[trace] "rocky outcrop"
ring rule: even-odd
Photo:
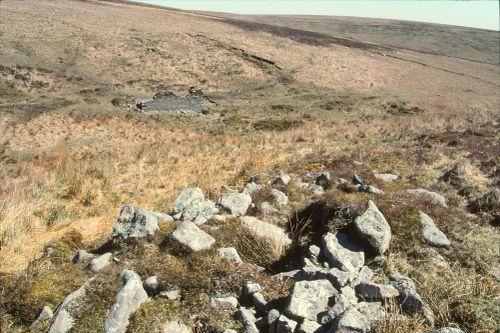
[[[148,300],[148,296],[143,287],[140,277],[134,272],[130,270],[123,270],[120,275],[121,278],[124,283],[124,287],[121,289],[116,298],[116,302],[110,311],[106,318],[104,328],[105,333],[126,333],[130,315],[138,309],[140,305]]]
[[[199,225],[203,224],[207,221],[214,215],[218,213],[218,210],[213,202],[205,198],[200,188],[196,187],[188,188],[182,191],[177,198],[172,209],[172,213],[175,219],[181,219],[185,221],[189,221]]]

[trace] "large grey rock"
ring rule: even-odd
[[[87,251],[80,249],[78,249],[74,257],[72,258],[72,262],[75,264],[89,260],[95,257],[95,255],[87,252]]]
[[[432,246],[439,247],[450,247],[451,243],[444,233],[437,227],[432,219],[426,214],[420,211],[420,219],[422,226],[422,234],[424,241],[428,244]]]
[[[196,187],[190,187],[192,188],[187,188],[182,191],[181,192],[174,203],[172,211],[173,216],[178,219],[180,218],[184,209],[190,205],[193,201],[198,200],[204,200],[204,196],[200,188]]]
[[[354,225],[355,225],[356,229],[360,236],[366,239],[377,253],[378,254],[383,254],[388,249],[391,238],[391,231],[390,227],[382,213],[378,209],[374,202],[370,200],[368,203],[368,209],[360,216],[356,217]]]
[[[289,200],[287,195],[281,191],[280,191],[276,189],[272,189],[271,192],[271,193],[276,203],[277,204],[281,206],[285,206],[287,205]]]
[[[192,333],[192,330],[188,327],[180,322],[176,321],[170,321],[165,324],[162,329],[162,333]]]
[[[331,233],[325,234],[322,243],[324,256],[326,257],[330,265],[346,271],[358,271],[364,264],[364,258],[365,258],[363,250],[358,246],[350,242],[346,234],[340,232],[335,234]]]
[[[224,310],[232,310],[236,309],[238,305],[238,301],[236,297],[232,296],[229,296],[225,297],[211,297],[210,300],[210,305],[214,308]]]
[[[276,332],[279,333],[292,333],[294,332],[297,325],[297,322],[283,315],[282,315],[278,318],[277,323]]]
[[[224,210],[228,211],[231,215],[236,216],[241,216],[245,215],[252,201],[252,199],[250,195],[246,193],[233,193],[225,193],[218,199],[218,203]]]
[[[121,210],[113,228],[112,237],[114,239],[120,239],[139,238],[153,235],[159,228],[159,220],[158,215],[138,208],[130,205],[125,205]]]
[[[257,327],[255,323],[257,321],[255,317],[250,310],[246,309],[247,308],[240,307],[238,311],[238,316],[240,319],[242,323],[243,327],[243,333],[259,333],[259,329]]]
[[[240,257],[237,251],[234,247],[228,247],[224,248],[219,248],[217,251],[219,257],[234,263],[241,263],[243,262]]]
[[[324,278],[323,280],[307,281],[303,281],[295,282],[290,297],[286,310],[286,313],[294,317],[307,318],[316,322],[318,314],[325,311],[328,306],[329,299],[334,296],[337,292],[330,282]]]
[[[250,232],[259,237],[275,245],[282,247],[286,247],[292,244],[292,240],[286,231],[277,226],[260,220],[254,217],[249,216],[245,216],[241,218],[242,226]]]
[[[93,259],[88,263],[87,268],[94,272],[98,272],[112,264],[113,260],[112,255],[112,253],[105,253]]]
[[[379,284],[368,282],[362,282],[355,287],[356,293],[358,297],[364,300],[372,302],[383,301],[394,298],[396,298],[399,294],[398,290],[391,285],[387,284]]]
[[[439,204],[445,207],[447,207],[447,201],[445,197],[438,193],[430,191],[423,189],[410,189],[405,191],[408,193],[414,195],[421,196],[425,197],[429,199],[433,202],[437,204]]]
[[[399,177],[396,175],[395,175],[388,173],[377,173],[373,175],[378,179],[385,182],[391,182],[396,181]]]
[[[371,327],[366,317],[354,308],[350,308],[340,315],[340,316],[335,322],[330,332],[333,333],[366,333],[370,331]]]
[[[40,325],[45,321],[50,319],[53,318],[54,314],[52,310],[49,306],[44,306],[39,313],[36,319],[33,323],[32,326],[36,327]]]
[[[63,301],[57,307],[48,330],[47,333],[65,333],[71,330],[74,324],[74,320],[71,315],[71,312],[78,308],[80,304],[80,300],[86,295],[87,290],[89,286],[95,278],[93,277],[83,283],[81,287],[65,297]]]
[[[215,239],[206,233],[194,224],[194,223],[187,221],[183,221],[178,225],[176,229],[172,234],[173,239],[174,239],[194,252],[211,248],[214,243],[215,243]]]
[[[121,289],[116,298],[116,302],[105,319],[104,331],[107,333],[125,333],[129,322],[129,317],[138,309],[140,305],[148,301],[148,296],[143,287],[142,282],[138,274],[130,270],[124,270],[120,273],[120,277],[124,283],[124,287]]]

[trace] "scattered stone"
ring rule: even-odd
[[[170,321],[165,324],[162,329],[162,333],[192,333],[192,330],[188,327],[180,322],[176,321]]]
[[[406,192],[413,195],[424,196],[430,199],[434,203],[442,205],[443,207],[447,207],[447,201],[445,197],[438,193],[430,191],[423,189],[408,189],[410,190],[406,190]]]
[[[286,206],[288,203],[288,198],[286,194],[276,189],[272,189],[271,192],[272,196],[273,196],[276,203],[281,206]]]
[[[241,307],[240,306],[238,313],[238,315],[243,325],[243,332],[246,333],[259,333],[259,331],[255,323],[256,319],[252,312],[245,308]]]
[[[356,275],[356,271],[344,271],[336,268],[332,268],[327,270],[326,277],[334,286],[335,288],[339,289],[345,286],[355,279]]]
[[[238,301],[236,297],[232,296],[229,296],[225,297],[211,297],[210,302],[211,306],[214,308],[224,310],[232,310],[236,309],[238,305]]]
[[[105,321],[104,330],[107,333],[126,333],[130,315],[138,309],[140,305],[148,300],[148,296],[142,285],[142,282],[138,274],[130,270],[124,270],[119,274],[124,284],[124,286],[117,295],[116,302],[110,311]]]
[[[275,245],[283,247],[287,247],[292,244],[292,240],[286,231],[277,226],[260,220],[254,217],[246,216],[241,218],[242,224],[245,229],[259,237],[270,242]]]
[[[294,284],[286,310],[287,313],[295,317],[305,318],[316,321],[318,314],[326,310],[328,306],[329,299],[334,296],[337,292],[330,282],[324,278],[323,280],[307,281],[299,281]]]
[[[203,250],[211,248],[214,243],[215,243],[215,239],[206,233],[194,224],[194,223],[187,221],[182,221],[178,226],[172,234],[172,236],[174,239],[194,252]]]
[[[391,174],[387,173],[377,173],[373,175],[378,179],[385,182],[391,182],[396,181],[399,177],[396,175]]]
[[[49,319],[53,318],[54,314],[52,310],[49,306],[44,306],[39,313],[36,319],[33,323],[32,325],[35,326],[41,325],[43,322]]]
[[[331,332],[340,333],[368,333],[371,328],[370,324],[365,316],[360,313],[359,311],[354,308],[350,308],[339,316],[337,320],[334,323],[333,328]]]
[[[357,186],[359,192],[363,192],[370,193],[378,195],[384,195],[385,193],[385,192],[372,185],[368,185],[364,184],[366,185],[361,185]]]
[[[93,259],[88,263],[87,268],[91,270],[92,272],[96,273],[100,271],[109,266],[113,262],[112,253],[108,252]]]
[[[363,266],[360,270],[356,278],[353,280],[351,285],[354,287],[359,284],[363,282],[370,282],[373,276],[373,272],[369,267],[365,266]]]
[[[146,278],[143,283],[143,286],[146,291],[152,293],[156,293],[158,290],[159,285],[158,282],[157,276],[152,276],[147,278]]]
[[[218,199],[218,204],[226,210],[233,216],[241,216],[245,215],[252,201],[252,199],[250,195],[246,193],[225,193]]]
[[[277,323],[280,316],[281,315],[279,311],[275,309],[272,309],[268,312],[267,319],[268,333],[276,333],[277,327]]]
[[[283,175],[276,177],[272,183],[275,185],[278,185],[287,186],[291,179],[290,175],[284,174]]]
[[[74,309],[78,308],[80,300],[86,295],[87,289],[94,279],[94,276],[88,280],[78,289],[64,298],[64,299],[57,307],[48,330],[47,333],[65,333],[71,330],[74,324],[74,321],[70,313]]]
[[[184,221],[189,221],[193,222],[198,225],[206,223],[214,214],[218,213],[218,210],[213,202],[207,199],[203,198],[204,199],[196,199],[191,202],[188,206],[184,208],[181,217]]]
[[[283,315],[282,315],[278,318],[277,323],[276,333],[293,333],[297,325],[297,322]]]
[[[448,263],[445,258],[441,255],[440,256],[439,252],[432,248],[429,248],[429,253],[434,263],[438,266],[442,267],[446,269],[450,269],[450,267]]]
[[[187,188],[182,191],[181,192],[174,203],[172,211],[174,218],[178,219],[182,216],[182,212],[195,200],[203,200],[204,196],[200,188],[196,187]]]
[[[463,333],[465,332],[460,329],[451,327],[446,327],[431,331],[431,333]]]
[[[76,251],[76,253],[72,260],[73,263],[76,264],[80,262],[86,261],[91,259],[95,257],[95,255],[87,252],[87,251],[80,249]]]
[[[321,325],[314,321],[308,320],[309,319],[304,319],[304,320],[299,326],[296,331],[299,333],[318,333],[323,332],[322,327]]]
[[[335,234],[328,232],[323,238],[323,248],[324,254],[331,266],[347,271],[358,271],[364,264],[364,253],[360,247],[350,242],[346,234],[339,232]]]
[[[377,253],[378,254],[383,254],[389,247],[391,236],[391,231],[390,227],[382,213],[378,209],[374,202],[370,200],[368,203],[368,209],[360,216],[356,217],[354,225],[355,225],[356,229],[360,236],[366,239]]]
[[[420,220],[423,228],[422,233],[423,238],[426,243],[432,246],[439,247],[450,247],[451,243],[443,232],[437,227],[432,219],[426,214],[420,211]]]
[[[121,210],[113,228],[112,237],[114,239],[119,239],[140,238],[153,235],[159,229],[158,224],[159,222],[158,215],[152,213],[130,205],[125,205]]]
[[[245,185],[246,186],[242,189],[241,193],[247,194],[251,194],[262,189],[262,185],[258,184],[254,182],[250,182]]]
[[[357,303],[357,298],[354,289],[348,286],[342,288],[340,292],[336,297],[335,303],[321,319],[321,323],[324,325],[333,321],[348,309],[356,305]]]
[[[252,300],[254,305],[257,310],[258,311],[263,312],[265,311],[267,306],[267,302],[264,297],[260,292],[257,292],[252,294]]]
[[[173,287],[173,288],[163,291],[159,293],[159,297],[171,300],[177,300],[181,299],[181,289],[178,287]]]
[[[248,295],[250,295],[254,293],[257,293],[262,291],[262,287],[258,283],[254,283],[248,282],[244,287],[244,293]]]
[[[399,294],[398,298],[398,302],[404,312],[408,314],[413,315],[418,313],[423,315],[432,326],[434,325],[434,317],[432,313],[424,304],[420,296],[416,291],[415,284],[410,278],[394,275],[390,277],[390,284],[398,290]]]
[[[229,260],[230,262],[237,263],[241,263],[243,262],[240,257],[237,251],[234,247],[228,247],[226,248],[219,248],[217,251],[219,257],[223,259]]]
[[[310,189],[313,195],[322,195],[325,191],[323,187],[319,185],[315,184],[311,184],[313,185],[310,185]]]
[[[393,298],[400,296],[398,290],[391,285],[387,285],[379,284],[368,282],[363,282],[358,284],[355,288],[358,297],[366,301],[372,302],[383,301]]]
[[[352,179],[352,183],[355,185],[363,185],[365,184],[362,178],[360,177],[355,173],[354,172]]]

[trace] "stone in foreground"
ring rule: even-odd
[[[330,282],[325,279],[320,280],[310,281],[301,281],[295,283],[287,306],[286,311],[290,316],[304,318],[315,321],[316,321],[318,314],[327,310],[329,299],[334,296],[337,292]]]
[[[431,246],[440,247],[450,247],[451,243],[444,233],[437,227],[432,219],[426,214],[420,211],[420,219],[422,226],[422,236],[425,242]]]
[[[391,236],[391,231],[390,227],[382,213],[378,209],[374,202],[370,200],[368,203],[368,209],[361,215],[355,219],[355,226],[358,233],[369,242],[377,254],[383,254],[389,247]]]
[[[180,223],[176,230],[172,233],[172,237],[177,241],[189,249],[194,252],[209,249],[215,243],[215,239],[206,233],[198,227],[192,222],[185,221]]]
[[[139,275],[131,270],[123,270],[120,275],[121,278],[125,285],[124,286],[117,295],[116,302],[110,311],[105,321],[104,330],[107,333],[125,333],[129,322],[129,318],[139,307],[142,304],[148,300],[148,295],[144,289]]]
[[[350,242],[347,235],[339,232],[335,234],[331,233],[327,233],[323,238],[323,251],[325,256],[328,260],[329,264],[342,270],[349,271],[358,271],[364,264],[364,258],[365,258],[363,250],[358,246]]]

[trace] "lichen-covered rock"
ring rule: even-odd
[[[429,199],[434,203],[442,205],[443,207],[447,207],[447,201],[445,197],[438,193],[430,191],[423,189],[410,189],[405,191],[408,193],[414,195],[425,197]]]
[[[242,189],[241,193],[247,194],[251,194],[262,189],[262,185],[258,184],[254,182],[250,182],[245,185],[246,186]]]
[[[219,248],[217,251],[219,257],[227,260],[234,263],[241,263],[243,262],[240,257],[237,251],[234,247],[227,247],[225,248]]]
[[[437,227],[432,219],[426,214],[420,211],[420,219],[422,226],[422,236],[425,242],[431,246],[440,247],[450,247],[451,243],[444,233]]]
[[[210,305],[214,308],[224,310],[232,310],[236,309],[238,305],[238,301],[236,297],[232,296],[229,296],[225,297],[211,297],[210,300]]]
[[[229,212],[232,216],[241,216],[245,215],[252,201],[251,195],[244,193],[228,192],[223,194],[218,200],[218,204],[225,210]]]
[[[172,234],[173,239],[174,239],[186,247],[190,250],[194,252],[203,250],[211,248],[214,243],[215,243],[215,239],[206,233],[198,227],[193,223],[188,221],[183,221],[178,225],[176,229]]]
[[[394,298],[400,295],[399,294],[398,290],[391,285],[387,284],[379,284],[368,282],[362,282],[355,287],[356,293],[358,297],[364,300],[372,302],[383,301]]]
[[[296,317],[305,318],[316,321],[319,313],[324,312],[327,308],[329,299],[334,296],[337,292],[330,282],[324,278],[323,280],[307,281],[303,281],[295,282],[290,297],[286,310],[287,314]]]
[[[320,333],[325,331],[323,330],[321,325],[314,321],[308,320],[309,319],[304,319],[304,320],[299,326],[297,329],[297,333]]]
[[[158,215],[152,213],[138,208],[131,205],[125,205],[121,210],[113,228],[112,237],[114,239],[119,239],[140,238],[153,235],[159,228],[159,220]]]
[[[393,275],[390,279],[389,283],[399,291],[398,302],[404,312],[411,315],[419,313],[424,316],[429,323],[433,326],[434,322],[434,317],[431,311],[426,307],[416,289],[415,285],[411,279],[403,276]]]
[[[183,211],[187,207],[195,200],[204,199],[204,195],[200,188],[196,187],[190,187],[192,188],[187,188],[182,191],[181,192],[174,203],[172,211],[174,218],[179,219],[181,216]]]
[[[143,283],[143,286],[146,291],[150,293],[156,293],[158,290],[159,285],[157,276],[151,276],[147,278],[146,278]]]
[[[88,263],[87,268],[94,272],[98,272],[102,270],[112,264],[112,253],[105,253],[93,259]]]
[[[177,300],[181,299],[182,295],[181,289],[178,287],[173,287],[166,290],[161,291],[158,296],[162,298],[168,299],[171,300]]]
[[[241,307],[240,307],[238,311],[238,316],[240,319],[242,323],[243,327],[243,333],[259,333],[259,330],[255,324],[256,320],[255,316],[248,309]]]
[[[385,193],[384,191],[372,185],[368,185],[364,184],[366,185],[357,185],[357,188],[359,192],[363,192],[370,193],[378,195],[384,195]]]
[[[346,286],[340,290],[340,293],[336,296],[335,303],[321,319],[321,323],[324,324],[330,323],[338,317],[348,309],[356,305],[357,303],[357,298],[354,289],[348,286]]]
[[[181,218],[186,221],[191,221],[198,225],[204,224],[206,222],[214,215],[219,212],[218,210],[213,202],[207,199],[196,199],[191,202],[187,207],[185,207],[181,214]]]
[[[354,224],[358,233],[369,242],[377,254],[382,254],[388,249],[391,238],[391,230],[389,225],[382,213],[378,209],[374,202],[370,200],[368,203],[368,209],[361,215],[356,218]]]
[[[364,258],[365,258],[363,250],[358,246],[350,242],[346,234],[339,232],[335,234],[331,233],[325,234],[322,242],[324,255],[327,259],[330,265],[346,271],[358,271],[364,264]]]
[[[39,313],[36,319],[32,324],[33,327],[37,327],[43,323],[43,322],[52,318],[53,318],[54,314],[52,310],[49,306],[44,306]]]
[[[286,247],[292,244],[292,240],[286,231],[281,228],[277,226],[260,220],[254,217],[249,216],[241,217],[242,226],[250,232],[259,237],[277,246]]]
[[[148,295],[144,289],[139,275],[131,270],[124,270],[119,274],[125,286],[121,289],[116,298],[116,302],[105,319],[104,331],[107,333],[125,333],[129,322],[129,318],[139,307],[142,304],[148,300]]]
[[[244,293],[248,295],[250,295],[257,292],[261,292],[262,291],[262,287],[257,283],[249,282],[245,284],[244,289]]]

